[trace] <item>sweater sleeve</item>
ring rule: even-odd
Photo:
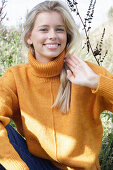
[[[29,169],[25,163],[20,157],[19,155],[15,150],[9,140],[5,126],[9,123],[10,119],[11,117],[12,119],[14,112],[15,114],[19,107],[17,94],[16,91],[16,87],[14,79],[13,74],[10,70],[7,70],[5,74],[0,78],[0,164],[1,164],[7,169],[25,169]]]
[[[107,71],[105,71],[107,70],[103,68],[103,70],[101,74],[99,75],[99,79],[98,86],[96,90],[92,90],[92,93],[99,95],[103,97],[104,108],[105,110],[109,110],[109,111],[113,112],[113,75]]]

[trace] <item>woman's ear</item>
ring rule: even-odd
[[[33,44],[32,43],[31,37],[31,33],[28,33],[26,36],[26,40],[29,45]]]

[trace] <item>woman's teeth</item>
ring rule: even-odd
[[[58,44],[46,44],[46,47],[51,48],[57,48],[58,46]]]

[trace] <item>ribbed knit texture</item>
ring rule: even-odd
[[[32,54],[30,50],[29,52],[29,59],[30,63],[32,66],[33,70],[34,70],[36,75],[39,77],[54,77],[59,75],[61,71],[63,66],[64,60],[65,51],[62,52],[61,55],[60,55],[54,60],[50,62],[46,63],[41,63],[36,60],[36,59],[32,57]]]
[[[59,112],[59,110],[51,108],[56,98],[60,84],[59,77],[63,64],[65,52],[64,52],[54,60],[48,63],[40,63],[33,57],[31,52],[29,52],[29,63],[27,64],[14,66],[8,69],[4,75],[0,79],[0,149],[0,163],[7,169],[28,169],[27,165],[23,162],[17,153],[13,148],[8,139],[7,132],[4,127],[8,124],[9,120],[8,118],[12,118],[14,121],[20,134],[24,136],[26,139],[29,150],[33,155],[51,160],[55,165],[63,169],[68,170],[76,169],[77,170],[81,169],[88,170],[95,170],[97,166],[99,169],[98,161],[98,157],[100,152],[102,141],[102,126],[100,118],[100,113],[105,109],[113,111],[113,75],[108,72],[103,68],[91,63],[87,62],[87,63],[96,73],[100,75],[98,87],[96,90],[72,84],[71,89],[71,97],[70,108],[69,112],[65,115]]]

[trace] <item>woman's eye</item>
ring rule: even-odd
[[[59,32],[64,32],[64,29],[60,28],[57,28],[56,31]]]
[[[40,30],[40,31],[45,32],[49,31],[47,30],[49,29],[43,28],[41,29]]]

